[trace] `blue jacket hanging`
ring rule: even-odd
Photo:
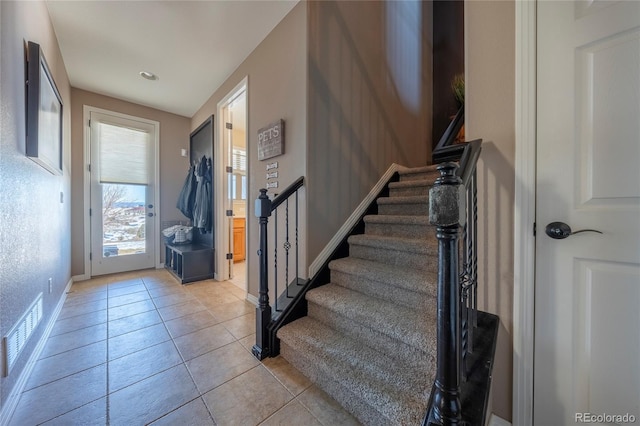
[[[195,169],[196,184],[195,199],[193,211],[193,225],[200,230],[201,233],[211,232],[212,228],[212,171],[211,162],[204,155]]]
[[[195,173],[196,165],[191,165],[178,198],[176,206],[188,219],[193,220],[194,218],[194,208],[196,188],[197,185]]]

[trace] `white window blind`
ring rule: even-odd
[[[150,135],[146,131],[103,123],[98,123],[100,135],[100,156],[99,179],[100,183],[127,184],[134,184],[145,185],[149,183],[150,172],[149,167],[149,159],[151,147]]]
[[[247,168],[246,159],[246,151],[234,148],[232,158],[233,163],[232,165],[234,172],[246,172]]]

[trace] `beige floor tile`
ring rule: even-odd
[[[174,411],[157,420],[150,425],[155,426],[173,426],[177,425],[186,426],[203,426],[216,425],[201,397],[197,398]]]
[[[107,292],[107,284],[106,280],[86,280],[73,283],[70,289],[69,294],[91,293],[94,292]]]
[[[90,402],[100,399],[106,395],[106,364],[78,373],[22,393],[19,403],[9,424],[19,426],[39,424],[80,407]]]
[[[55,418],[45,423],[46,426],[68,426],[72,425],[93,426],[103,426],[107,425],[107,402],[105,397],[82,406],[63,415]]]
[[[107,348],[106,340],[91,344],[57,354],[37,361],[32,372],[25,388],[27,390],[40,386],[79,372],[105,363]]]
[[[108,333],[110,338],[114,337],[154,325],[162,322],[160,315],[154,310],[146,312],[129,316],[108,322]]]
[[[170,340],[170,336],[166,330],[164,324],[157,324],[152,326],[122,335],[109,339],[108,348],[108,356],[110,361],[115,359],[138,351],[166,341]]]
[[[247,292],[242,288],[238,287],[236,288],[232,288],[228,290],[229,292],[240,300],[246,300],[247,294]]]
[[[295,396],[297,396],[312,385],[311,381],[288,362],[280,356],[273,358],[267,358],[262,361],[263,365],[270,373],[274,375],[279,382],[291,393]]]
[[[67,294],[64,304],[65,307],[69,307],[75,305],[87,303],[107,299],[107,291],[94,291],[96,292],[91,292],[75,293],[71,292]]]
[[[204,305],[208,307],[214,307],[225,304],[229,303],[238,302],[242,300],[226,291],[222,290],[212,292],[207,292],[206,294],[196,295],[199,301]]]
[[[263,366],[259,365],[254,368],[205,394],[203,398],[217,424],[224,425],[234,424],[239,425],[257,425],[291,401],[293,397]]]
[[[322,426],[322,424],[300,403],[294,400],[289,403],[263,422],[260,426],[289,426],[293,425],[316,426]]]
[[[160,308],[158,308],[158,312],[161,316],[164,321],[169,321],[173,319],[181,317],[201,311],[205,310],[207,308],[195,300]]]
[[[243,373],[259,364],[257,360],[250,354],[238,343],[235,342],[200,356],[187,362],[186,364],[200,392],[204,393]]]
[[[90,302],[78,304],[73,304],[69,306],[64,306],[59,315],[58,319],[63,319],[77,316],[98,311],[102,310],[107,309],[107,300],[105,299]]]
[[[244,347],[251,353],[252,349],[256,342],[256,338],[255,331],[254,329],[254,333],[250,335],[239,340],[239,343]]]
[[[172,341],[168,341],[152,346],[114,360],[109,363],[109,392],[113,392],[168,369],[182,363],[182,360]]]
[[[241,316],[255,312],[255,306],[248,302],[244,301],[238,301],[234,302],[225,304],[208,306],[207,307],[212,314],[221,321],[226,321]]]
[[[119,290],[130,287],[136,287],[144,284],[140,278],[130,278],[132,279],[127,279],[115,281],[110,283],[107,288],[107,293],[109,294],[114,291]]]
[[[143,279],[145,285],[149,290],[153,289],[166,288],[174,287],[172,288],[181,288],[182,286],[173,276],[169,276],[164,278],[151,278],[153,279],[143,278]]]
[[[314,384],[297,397],[297,401],[304,405],[324,426],[339,425],[347,425],[356,426],[361,424],[353,416],[346,411],[332,398],[316,386]]]
[[[105,340],[107,336],[107,326],[105,322],[94,326],[84,328],[64,334],[60,334],[49,338],[40,357],[42,359],[67,351],[94,343]]]
[[[232,334],[227,331],[222,325],[215,325],[173,339],[184,360],[187,361],[228,344],[235,340]]]
[[[146,290],[145,291],[141,291],[113,297],[110,296],[108,300],[108,307],[111,308],[149,300],[152,298]]]
[[[117,279],[113,281],[108,284],[108,292],[109,292],[115,289],[119,289],[136,285],[144,284],[141,278],[137,277],[133,277],[133,276],[128,279],[126,275],[122,275],[123,279]]]
[[[57,320],[49,337],[62,334],[107,322],[107,310],[106,310],[97,311],[73,317]]]
[[[175,286],[162,286],[158,287],[150,288],[148,291],[152,298],[157,298],[174,294],[180,294],[186,292],[182,288]]]
[[[222,323],[225,328],[237,339],[241,339],[250,335],[256,331],[256,326],[255,313],[251,313],[246,315],[245,315],[226,321]]]
[[[110,321],[141,313],[150,311],[155,310],[155,306],[151,300],[145,300],[143,301],[129,304],[108,309],[108,318]]]
[[[142,425],[157,419],[161,413],[167,413],[198,397],[198,392],[186,368],[182,364],[148,378],[111,394],[109,398],[109,413],[110,425],[117,426]]]
[[[176,338],[219,323],[217,319],[206,310],[203,310],[198,312],[184,316],[165,322],[167,328],[173,338]]]
[[[165,296],[154,298],[153,301],[157,308],[160,308],[181,303],[187,302],[195,300],[189,293],[185,292],[181,292],[179,293],[175,293]]]
[[[140,292],[145,292],[148,290],[143,283],[140,283],[129,286],[117,288],[109,288],[108,293],[108,297],[111,298],[125,295]]]

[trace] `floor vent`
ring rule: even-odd
[[[4,375],[8,376],[12,368],[29,338],[40,322],[42,318],[43,306],[43,295],[41,292],[20,319],[3,339],[4,368]]]

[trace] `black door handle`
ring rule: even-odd
[[[569,225],[563,222],[552,222],[547,225],[545,231],[548,236],[554,239],[564,239],[572,235],[585,232],[593,232],[597,233],[602,234],[602,232],[597,230],[591,229],[586,229],[580,230],[573,232],[572,231]]]

